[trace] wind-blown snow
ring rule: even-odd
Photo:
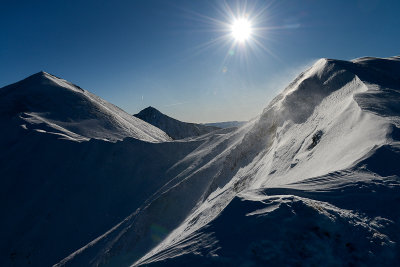
[[[16,140],[8,136],[0,167],[4,197],[2,211],[9,215],[0,228],[10,230],[1,243],[5,264],[25,265],[29,259],[33,265],[41,266],[43,262],[60,266],[126,266],[147,264],[152,265],[188,266],[277,265],[397,265],[400,261],[399,210],[400,146],[399,121],[400,57],[385,58],[363,58],[350,61],[322,59],[300,75],[264,109],[261,115],[236,130],[218,130],[195,138],[165,143],[151,143],[129,138],[114,143],[98,140],[79,142],[64,140],[40,131],[30,131],[21,126],[14,130],[26,134]],[[21,150],[30,155],[39,151],[39,157],[21,156]],[[60,157],[54,159],[55,151],[63,151]]]
[[[220,182],[222,173],[230,171],[218,172],[212,183],[217,190],[213,189],[205,192],[215,191],[206,198],[199,198],[195,209],[191,211],[183,222],[159,245],[135,263],[137,264],[177,257],[171,264],[222,264],[233,265],[239,262],[260,264],[273,263],[287,264],[307,261],[307,264],[324,264],[323,258],[336,259],[331,263],[365,263],[371,265],[376,264],[374,257],[385,255],[388,262],[393,263],[399,261],[398,249],[391,238],[396,239],[398,227],[394,222],[399,219],[398,209],[384,215],[380,206],[374,207],[383,192],[388,195],[387,199],[388,203],[396,202],[398,190],[397,178],[391,180],[389,188],[384,187],[386,170],[395,168],[400,162],[396,147],[396,116],[388,118],[385,113],[370,112],[378,103],[371,99],[368,104],[369,109],[358,102],[371,92],[371,88],[388,91],[370,80],[363,80],[366,72],[377,72],[374,60],[368,66],[342,61],[322,59],[310,69],[302,74],[280,95],[272,101],[235,149],[239,150],[241,154],[230,157],[232,177],[228,183]],[[275,243],[273,238],[268,239],[269,234],[277,231],[268,228],[252,227],[263,238],[251,238],[243,239],[243,235],[235,236],[227,225],[235,223],[240,230],[248,227],[230,216],[245,216],[238,209],[232,208],[234,215],[229,215],[214,233],[214,218],[225,213],[224,208],[244,190],[256,190],[272,188],[285,188],[289,185],[323,175],[327,176],[326,184],[314,182],[313,190],[327,191],[323,196],[339,197],[341,192],[336,187],[341,183],[344,188],[351,187],[346,205],[357,214],[361,207],[360,202],[350,199],[358,197],[358,186],[369,188],[375,195],[369,202],[368,215],[358,215],[360,221],[370,220],[369,225],[382,216],[391,226],[382,226],[382,233],[373,227],[374,231],[378,231],[373,237],[379,236],[390,241],[383,242],[373,241],[379,244],[372,248],[367,246],[372,239],[365,232],[372,231],[367,223],[362,237],[355,237],[336,243],[337,249],[329,251],[317,251],[314,247],[289,251],[267,246]],[[318,236],[308,233],[309,237],[298,240],[292,245],[303,246],[315,237],[316,246],[323,244],[327,245],[331,241],[318,240]],[[394,95],[399,88],[399,83],[394,76],[383,77],[384,83],[390,85]],[[300,226],[308,223],[301,217],[296,217],[290,227],[296,231],[305,231]],[[378,156],[373,156],[375,160],[361,164],[367,158],[377,154],[384,147],[386,156],[377,163]],[[255,253],[265,253],[257,256],[245,249],[240,250],[242,244],[249,249],[256,242],[261,242]],[[279,193],[294,201],[297,191],[282,190]],[[271,219],[273,224],[279,225],[286,216],[278,216]],[[283,229],[278,239],[291,240],[293,236],[285,233]],[[189,252],[203,255],[202,260],[192,256],[178,257]],[[350,230],[353,224],[343,215],[344,227]],[[206,244],[201,249],[197,248],[198,241],[186,242],[194,237]],[[352,247],[347,255],[342,253],[342,245]],[[265,210],[263,217],[272,215],[275,208]],[[226,241],[219,239],[219,234],[232,236]],[[256,155],[250,162],[246,158],[250,152]],[[199,236],[211,236],[209,244]],[[312,199],[300,199],[296,201],[318,201],[316,197]],[[388,173],[392,175],[399,175],[398,171]],[[399,60],[386,59],[398,64]],[[265,255],[274,252],[270,259]],[[352,174],[342,179],[348,171]],[[342,207],[334,207],[340,211],[344,204],[340,203]],[[292,256],[293,262],[285,261]],[[372,165],[379,166],[372,171]],[[363,255],[367,250],[369,254]]]

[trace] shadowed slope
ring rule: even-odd
[[[134,116],[143,120],[151,124],[167,133],[171,137],[176,140],[185,138],[190,137],[194,137],[206,134],[219,129],[218,127],[202,125],[203,124],[188,123],[177,120],[166,115],[162,113],[156,109],[152,107],[147,107]]]

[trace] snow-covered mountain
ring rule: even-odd
[[[228,121],[224,122],[208,123],[206,123],[204,125],[217,127],[222,128],[227,128],[240,127],[246,123],[245,121]]]
[[[151,124],[167,133],[171,137],[175,140],[182,139],[189,137],[194,137],[203,135],[222,128],[222,127],[209,126],[200,124],[183,122],[170,117],[162,113],[156,109],[150,106],[142,110],[137,114],[133,115],[136,117]]]
[[[193,149],[193,143],[177,145],[166,142],[172,140],[163,131],[123,111],[117,107],[70,83],[46,73],[40,72],[24,80],[0,89],[0,206],[0,210],[3,215],[0,221],[0,266],[50,266],[100,234],[127,216],[138,207],[160,187],[168,181],[166,171],[179,159]],[[145,162],[156,162],[152,166]]]
[[[21,127],[37,130],[59,135],[69,139],[78,140],[87,140],[91,138],[110,140],[121,140],[126,137],[133,137],[144,141],[157,142],[170,140],[170,138],[161,130],[130,115],[119,108],[93,94],[65,80],[56,77],[45,72],[39,72],[17,83],[4,87],[0,89],[0,119],[9,121],[11,118],[14,122],[19,119]]]
[[[20,128],[20,136],[3,146],[0,154],[1,212],[6,215],[0,225],[1,265],[66,266],[117,266],[160,265],[164,266],[313,265],[335,266],[339,265],[396,266],[400,261],[400,210],[399,205],[400,187],[400,57],[385,58],[363,58],[350,61],[322,59],[300,75],[264,109],[261,115],[234,131],[216,131],[194,138],[170,142],[152,143],[130,138],[115,142],[95,139],[80,142],[44,132]],[[11,137],[1,132],[3,143]]]
[[[309,265],[337,266],[350,265],[373,266],[392,266],[400,263],[399,236],[400,210],[398,206],[400,193],[399,99],[400,81],[400,57],[385,58],[361,58],[349,62],[335,60],[321,59],[310,69],[303,73],[278,96],[271,103],[226,157],[227,167],[217,171],[191,210],[187,212],[184,220],[157,246],[135,263],[142,264],[169,266],[218,266]],[[221,174],[230,173],[229,179],[221,179]],[[175,188],[171,189],[170,196],[174,195]],[[190,181],[186,181],[186,189]]]

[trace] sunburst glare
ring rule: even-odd
[[[273,31],[281,27],[274,25],[273,17],[274,13],[271,4],[274,2],[267,3],[260,1],[240,1],[232,2],[222,1],[213,9],[216,11],[213,16],[210,16],[189,10],[184,10],[186,14],[190,14],[192,20],[203,23],[203,27],[197,30],[200,32],[207,31],[213,34],[213,37],[202,43],[197,46],[191,47],[187,53],[187,57],[197,56],[212,47],[218,52],[226,49],[221,64],[220,69],[222,73],[228,73],[235,62],[240,62],[241,66],[251,65],[250,60],[254,59],[258,60],[266,56],[271,56],[276,58],[276,55],[272,52],[268,46],[273,41]]]
[[[236,19],[233,23],[231,27],[231,31],[232,35],[236,41],[241,42],[248,40],[252,33],[252,25],[250,21],[248,19],[244,18],[239,18],[241,19]]]

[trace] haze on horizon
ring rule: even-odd
[[[0,31],[2,38],[0,45],[0,87],[10,84],[42,70],[66,79],[99,96],[133,114],[148,106],[155,107],[165,114],[184,121],[197,122],[210,122],[234,120],[247,120],[258,115],[271,99],[301,71],[320,57],[350,59],[365,56],[389,57],[399,54],[400,39],[398,32],[400,22],[397,12],[400,7],[399,1],[379,1],[375,0],[343,1],[292,0],[276,1],[151,1],[87,1],[83,2],[75,1],[10,1],[3,3],[0,12]],[[231,34],[235,19],[245,17],[252,21],[250,39],[245,41]]]

